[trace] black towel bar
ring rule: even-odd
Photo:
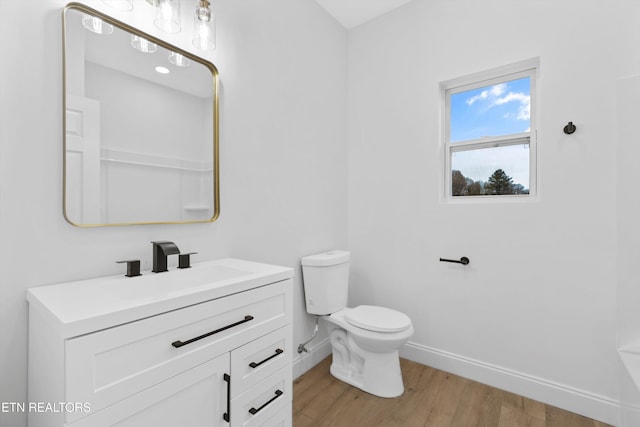
[[[463,257],[459,259],[461,260],[454,260],[450,259],[440,258],[440,261],[443,262],[457,263],[465,265],[468,265],[470,261],[469,258],[465,257]]]

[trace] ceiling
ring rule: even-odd
[[[413,0],[315,0],[348,30],[386,13],[407,3]]]

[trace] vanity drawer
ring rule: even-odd
[[[243,346],[238,348],[231,353],[231,373],[233,380],[232,397],[235,397],[243,393],[254,385],[268,377],[285,366],[291,364],[291,324],[289,326],[279,329],[263,337],[257,339]]]
[[[90,402],[93,413],[98,410],[181,373],[288,324],[291,320],[290,306],[291,291],[290,279],[281,282],[198,304],[90,334],[67,340],[65,345],[66,359],[65,369],[66,385],[65,401],[78,402]],[[65,421],[72,422],[84,415],[77,413],[68,413]]]
[[[292,401],[290,400],[285,403],[285,405],[282,410],[278,412],[270,418],[261,423],[261,427],[292,427],[292,413],[293,415]]]
[[[278,425],[281,419],[286,423],[283,425],[290,425],[291,415],[291,411],[286,411],[286,408],[291,408],[292,396],[292,371],[290,365],[277,372],[271,376],[260,382],[243,394],[231,400],[231,424],[235,426],[244,426],[249,427],[253,426],[274,425]]]

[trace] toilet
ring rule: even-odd
[[[350,252],[342,250],[335,250],[304,257],[301,259],[307,313],[318,315],[327,322],[332,349],[333,359],[330,371],[334,377],[374,395],[387,398],[400,396],[404,391],[403,383],[399,360],[398,349],[412,336],[414,329],[409,317],[403,313],[387,308],[369,305],[362,305],[352,308],[347,307]]]

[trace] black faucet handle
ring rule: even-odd
[[[134,277],[139,276],[141,275],[140,270],[140,260],[136,259],[131,259],[133,260],[126,260],[116,261],[116,263],[126,263],[127,265],[127,273],[124,275],[127,277]]]
[[[190,262],[190,255],[197,254],[197,252],[191,252],[189,253],[179,254],[178,268],[182,269],[191,267]]]

